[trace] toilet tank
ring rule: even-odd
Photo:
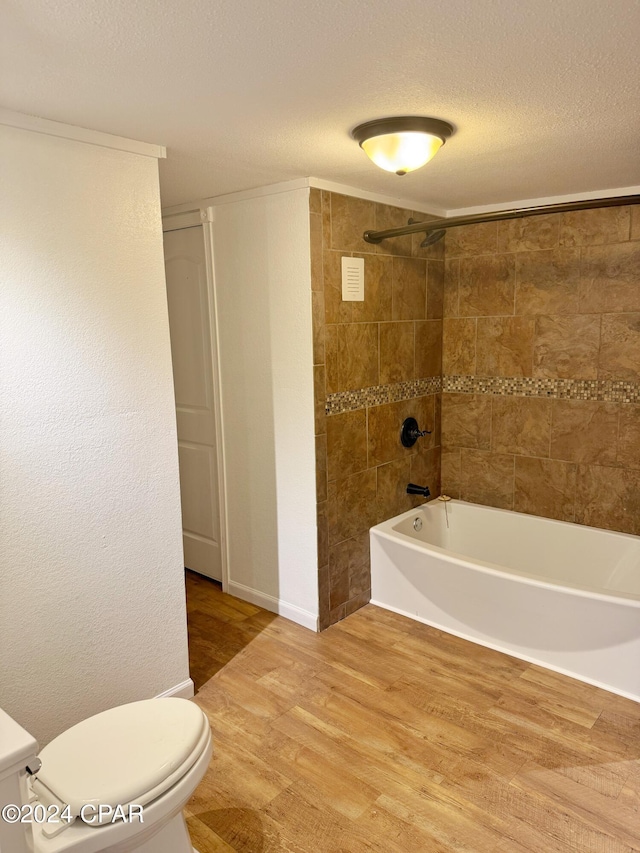
[[[38,744],[34,738],[4,711],[0,708],[0,810],[10,803],[19,806],[28,802],[27,779],[27,764],[33,768],[38,750]],[[0,818],[0,853],[32,853],[31,837],[31,827],[25,824],[8,822]]]

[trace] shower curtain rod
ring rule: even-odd
[[[514,209],[423,221],[410,219],[408,225],[379,231],[368,230],[363,233],[364,240],[369,243],[378,244],[387,239],[425,231],[425,239],[420,246],[427,246],[436,242],[444,236],[446,229],[464,225],[505,220],[529,216],[540,215],[602,207],[609,207],[640,203],[640,195],[630,195],[553,204],[535,207]]]

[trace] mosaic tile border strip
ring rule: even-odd
[[[326,408],[326,414],[329,416],[373,406],[405,400],[440,392],[442,388],[442,377],[438,376],[429,378],[385,385],[373,386],[368,388],[334,393],[327,395]]]
[[[452,393],[489,394],[504,396],[519,396],[624,403],[640,403],[640,383],[622,380],[589,380],[551,379],[527,377],[485,377],[462,375],[441,376],[335,393],[327,395],[326,408],[327,416],[414,398],[443,391]]]
[[[520,396],[625,403],[640,403],[640,383],[622,380],[588,380],[554,379],[523,377],[486,377],[453,375],[442,377],[442,391],[457,393],[490,394],[504,396]]]

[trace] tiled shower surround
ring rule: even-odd
[[[394,240],[377,247],[362,240],[364,230],[405,224],[412,212],[337,194],[312,190],[310,199],[316,418],[316,433],[321,627],[326,627],[366,603],[370,596],[370,577],[368,531],[371,526],[411,507],[415,501],[404,493],[410,481],[429,485],[434,495],[439,493],[440,449],[439,427],[444,269],[444,247],[440,243],[426,252],[419,248],[420,235]],[[341,301],[341,259],[344,254],[365,257],[365,302]],[[433,431],[409,450],[398,441],[401,423],[407,416],[415,416],[421,428]]]
[[[444,241],[420,250],[421,235],[397,238],[374,247],[361,239],[365,229],[393,227],[425,216],[355,198],[311,190],[311,221],[321,626],[326,627],[364,604],[369,598],[368,528],[421,502],[404,494],[408,481],[429,485],[434,496],[443,492],[469,501],[640,534],[640,206],[604,208],[450,229]],[[350,254],[365,257],[365,303],[342,303],[340,296],[340,257]],[[433,433],[408,451],[399,442],[401,421],[410,414]]]
[[[469,501],[626,532],[640,533],[640,293],[640,207],[628,206],[588,210],[451,229],[447,236],[444,309],[443,358],[444,386],[442,420],[443,438],[442,487],[447,493]]]

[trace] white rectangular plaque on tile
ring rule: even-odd
[[[364,258],[342,257],[342,301],[364,301]]]

